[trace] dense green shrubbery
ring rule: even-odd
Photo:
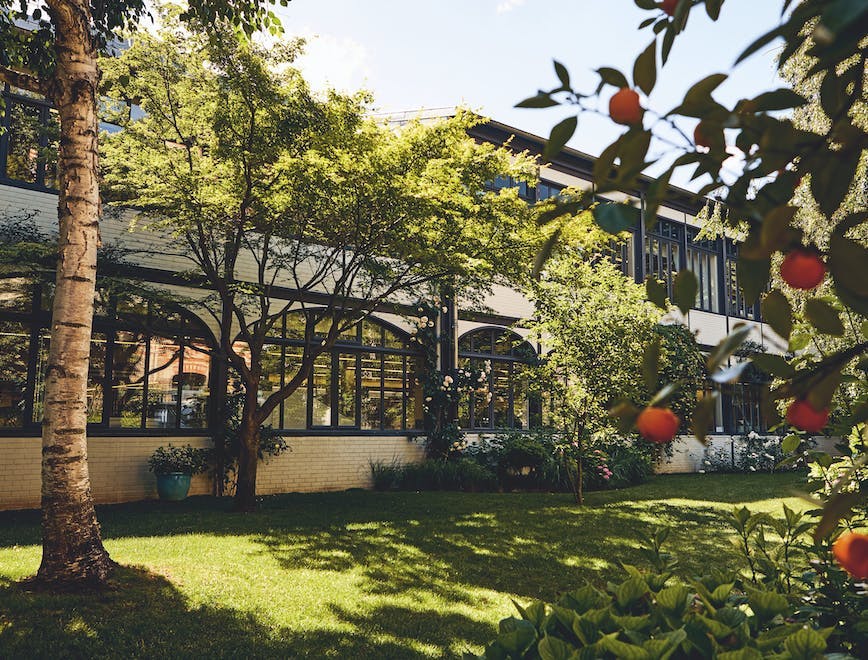
[[[372,463],[371,468],[375,490],[423,491],[446,490],[467,491],[471,492],[494,491],[498,489],[498,480],[495,474],[475,461],[467,459],[447,460],[428,459],[420,463],[412,463],[404,465],[396,463],[388,464],[381,462]]]
[[[628,578],[620,583],[609,583],[604,592],[590,585],[567,593],[555,604],[536,602],[526,607],[517,606],[521,617],[501,620],[498,637],[485,649],[484,659],[617,658],[645,659],[710,657],[737,659],[772,657],[790,659],[823,657],[823,651],[836,651],[841,658],[857,657],[868,642],[868,620],[865,597],[842,570],[829,561],[828,544],[814,542],[808,533],[812,526],[805,515],[784,507],[784,518],[777,519],[763,513],[753,514],[745,508],[734,509],[728,521],[738,534],[744,565],[687,580],[676,577],[677,560],[660,550],[668,532],[661,529],[651,537],[651,547],[642,550],[653,570],[646,572],[624,565]]]
[[[371,467],[375,490],[463,490],[467,491],[514,490],[571,491],[576,468],[559,434],[550,430],[539,429],[530,431],[510,431],[491,436],[482,436],[476,441],[468,444],[459,452],[453,452],[449,460],[427,460],[418,464],[372,463]],[[622,487],[641,483],[652,473],[653,451],[647,444],[620,439],[603,442],[583,459],[583,478],[585,487],[591,489]]]

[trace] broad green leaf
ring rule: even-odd
[[[759,296],[766,287],[769,281],[771,263],[770,259],[748,259],[740,255],[736,265],[736,272],[739,285],[743,292],[745,303],[749,305],[755,304]]]
[[[819,410],[829,408],[835,392],[840,384],[842,376],[841,368],[837,368],[829,373],[815,384],[813,384],[807,394],[807,400],[815,409]]]
[[[696,302],[699,286],[696,276],[692,271],[686,269],[677,273],[673,285],[673,301],[683,314],[687,314],[692,309]]]
[[[786,340],[790,339],[793,325],[792,314],[792,309],[788,300],[782,292],[775,288],[764,296],[761,305],[762,320],[769,324],[774,331],[781,337]]]
[[[560,238],[562,230],[558,227],[546,241],[540,249],[535,258],[532,273],[534,278],[539,278],[542,269],[546,262],[550,258],[555,246]]]
[[[823,26],[829,29],[832,33],[837,34],[844,31],[861,19],[864,15],[868,14],[868,5],[860,0],[839,0],[829,3],[821,17],[821,22]]]
[[[652,398],[649,403],[649,406],[655,406],[665,402],[674,395],[681,383],[674,382],[676,383],[669,383],[659,390]]]
[[[565,90],[570,88],[570,77],[568,71],[564,65],[556,60],[554,60],[553,63],[556,74],[562,85]]]
[[[788,350],[791,352],[801,351],[807,347],[811,340],[811,336],[808,334],[796,334],[791,337],[788,346]]]
[[[698,400],[693,410],[692,423],[692,430],[695,436],[699,441],[704,443],[707,435],[713,424],[715,417],[717,402],[719,395],[718,391],[713,391]]]
[[[756,649],[749,647],[745,647],[736,650],[720,653],[715,657],[719,660],[760,660],[764,657],[762,653]]]
[[[785,596],[777,593],[758,589],[748,589],[748,601],[751,609],[758,618],[764,623],[771,620],[777,615],[785,613],[789,609],[789,604]]]
[[[821,210],[827,217],[831,217],[839,207],[850,188],[859,163],[861,152],[855,148],[838,152],[829,150],[819,156],[824,167],[812,169],[811,182],[811,192]]]
[[[546,634],[539,643],[537,649],[542,660],[571,660],[575,651],[575,647],[559,639]]]
[[[822,333],[834,336],[842,336],[844,333],[844,327],[837,310],[830,304],[818,298],[812,298],[806,301],[804,309],[807,318],[813,327]]]
[[[686,612],[690,602],[690,591],[686,586],[680,585],[676,585],[661,590],[655,597],[659,607],[663,609],[666,613],[679,618]]]
[[[822,653],[826,648],[826,642],[822,635],[816,631],[808,627],[804,627],[787,637],[784,643],[784,648],[790,655],[793,660],[812,660]]]
[[[718,20],[723,2],[723,0],[705,0],[706,11],[709,17],[714,21]]]
[[[868,277],[866,277],[865,269],[868,262],[868,249],[856,242],[841,235],[836,232],[830,238],[828,266],[835,280],[841,283],[845,288],[862,297],[868,297]]]
[[[578,120],[576,116],[572,116],[565,119],[554,126],[551,132],[542,154],[544,160],[549,161],[562,151],[563,148],[576,131]]]
[[[749,366],[751,360],[744,360],[725,368],[718,369],[710,374],[710,378],[715,382],[722,384],[728,384],[737,382],[740,378],[745,369]]]
[[[762,371],[770,375],[785,378],[792,377],[796,372],[795,368],[781,355],[766,353],[761,353],[751,356],[751,361]]]
[[[776,38],[784,34],[784,30],[783,26],[779,26],[759,37],[752,43],[740,54],[735,62],[737,64],[770,43]]]
[[[684,98],[685,102],[691,102],[702,101],[707,97],[721,84],[728,78],[728,74],[713,74],[704,78],[691,86]]]
[[[642,363],[642,371],[645,384],[649,391],[654,391],[657,385],[661,344],[661,337],[657,336],[649,343],[644,352]]]
[[[798,435],[790,434],[784,438],[781,442],[781,448],[783,453],[788,454],[793,452],[797,450],[801,443],[801,439]]]
[[[709,356],[707,363],[708,370],[713,373],[738,349],[747,338],[751,331],[751,326],[744,324],[739,325],[737,324],[729,335],[722,340],[718,344]]]
[[[603,202],[596,205],[592,211],[596,222],[600,227],[609,233],[616,234],[630,229],[636,226],[638,218],[638,210],[634,207],[624,204],[609,202]]]
[[[603,83],[611,85],[619,89],[630,86],[625,75],[616,69],[609,67],[602,67],[596,70],[600,76]]]
[[[656,83],[656,38],[649,45],[635,60],[633,72],[633,78],[635,85],[639,87],[646,95],[650,95]]]
[[[654,276],[650,275],[646,278],[646,295],[648,300],[664,311],[669,310],[666,302],[667,298],[667,290],[665,284],[659,281]]]
[[[626,580],[615,588],[614,595],[619,607],[623,609],[628,607],[643,597],[648,591],[648,587],[644,580],[634,577]]]
[[[760,243],[770,254],[775,251],[783,249],[786,245],[789,226],[797,210],[794,206],[787,205],[777,207],[767,214],[763,219],[760,231]]]
[[[804,97],[790,89],[785,88],[781,88],[776,90],[762,93],[752,100],[754,112],[764,112],[791,109],[804,105],[808,102]]]
[[[548,94],[540,92],[540,93],[532,97],[527,98],[518,103],[515,107],[520,108],[546,108],[555,106],[561,104],[556,100],[554,99]]]
[[[863,501],[863,497],[858,493],[837,493],[824,505],[821,519],[813,533],[813,537],[816,541],[820,541],[830,535],[837,528],[839,520],[849,515],[854,506]]]
[[[613,633],[604,637],[599,641],[599,646],[621,660],[652,660],[651,655],[642,647],[617,640],[618,633]]]

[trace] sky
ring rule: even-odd
[[[366,89],[373,93],[377,110],[390,112],[464,105],[493,119],[537,135],[548,136],[552,126],[571,112],[567,107],[539,110],[514,108],[519,100],[558,85],[551,60],[556,59],[568,67],[575,90],[593,91],[599,79],[593,70],[601,66],[615,66],[630,78],[634,59],[652,40],[650,29],[637,30],[639,22],[653,14],[638,9],[631,0],[291,0],[286,8],[276,9],[287,33],[308,39],[307,53],[297,63],[316,90],[331,86],[345,92]],[[780,85],[774,71],[774,43],[733,70],[732,66],[739,53],[758,36],[778,23],[781,3],[773,0],[726,0],[720,20],[712,23],[702,8],[692,11],[687,31],[680,36],[650,98],[643,103],[663,113],[677,105],[690,85],[710,73],[733,73],[714,96],[727,104]],[[604,118],[586,114],[569,146],[596,156],[624,130]]]

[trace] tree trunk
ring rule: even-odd
[[[42,509],[43,555],[36,581],[48,584],[105,582],[114,564],[103,547],[92,498],[87,461],[86,413],[87,383],[95,285],[97,248],[99,241],[99,209],[96,95],[99,77],[96,56],[90,36],[90,4],[81,0],[49,0],[50,14],[56,29],[56,73],[50,84],[50,96],[59,113],[61,128],[58,168],[59,172],[59,249],[50,348],[46,375],[42,451]]]
[[[241,512],[251,512],[256,510],[256,480],[258,463],[259,426],[255,421],[252,411],[256,406],[247,400],[239,432],[239,450],[237,480],[234,502],[234,509]],[[252,389],[255,397],[256,389]]]

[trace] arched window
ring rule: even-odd
[[[144,300],[134,295],[109,295],[98,291],[92,334],[87,403],[88,423],[93,430],[108,429],[113,431],[154,429],[162,432],[204,430],[208,426],[207,407],[209,395],[211,341],[209,331],[199,319],[172,306]],[[25,278],[8,278],[0,282],[0,430],[37,429],[43,415],[46,366],[49,352],[53,285],[35,283]]]
[[[319,355],[314,362],[311,377],[275,409],[266,423],[273,428],[287,430],[332,429],[375,431],[398,431],[422,428],[421,390],[416,378],[418,367],[418,351],[411,347],[407,334],[382,321],[369,317],[342,333],[333,348]],[[306,322],[315,323],[316,310],[307,313],[299,310],[289,312],[276,324],[273,334],[267,339],[263,361],[263,373],[258,396],[261,403],[280,389],[298,372],[304,355]],[[311,331],[311,344],[319,345],[331,325],[330,319],[319,320]]]
[[[489,365],[488,391],[484,393],[475,392],[464,398],[459,405],[459,425],[465,429],[492,429],[505,428],[524,429],[540,426],[541,418],[539,397],[529,392],[528,383],[528,370],[538,363],[537,353],[530,343],[514,332],[503,328],[490,327],[472,331],[462,336],[459,341],[459,367],[484,368]]]

